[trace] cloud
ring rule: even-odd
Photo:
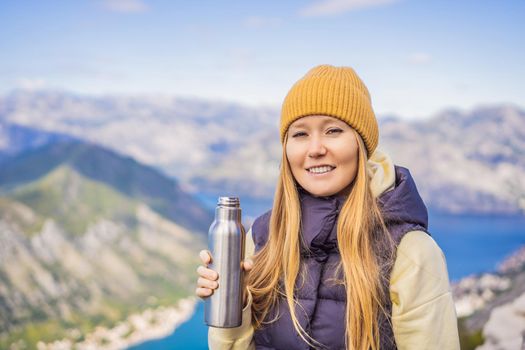
[[[20,78],[16,81],[15,85],[19,88],[25,90],[38,90],[43,89],[46,85],[44,80],[43,79],[35,78]]]
[[[247,49],[238,48],[231,50],[230,54],[231,62],[230,62],[235,70],[242,70],[249,69],[255,64],[257,56],[253,51]]]
[[[242,23],[245,27],[250,28],[258,29],[259,28],[275,28],[281,25],[283,21],[279,18],[272,18],[255,16],[251,16],[244,19]]]
[[[414,64],[419,64],[417,65],[425,64],[429,63],[432,59],[432,58],[428,53],[420,52],[416,52],[411,54],[407,57],[408,62]]]
[[[124,81],[129,77],[125,72],[114,60],[101,57],[91,56],[85,62],[81,61],[63,61],[53,67],[53,73],[61,75],[66,75],[73,79],[84,79],[93,80],[97,79],[111,81]]]
[[[104,8],[108,10],[113,12],[124,13],[139,13],[144,12],[148,10],[148,6],[141,0],[103,0],[103,4]]]
[[[299,11],[299,15],[306,17],[317,17],[338,15],[342,13],[367,8],[385,6],[399,1],[401,0],[319,0],[312,4],[303,8]]]

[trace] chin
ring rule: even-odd
[[[305,188],[305,190],[315,197],[326,197],[334,195],[339,192],[335,191],[329,191],[311,190],[307,188]]]

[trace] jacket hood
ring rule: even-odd
[[[368,165],[369,171],[373,174],[372,178],[371,187],[373,194],[377,194],[378,200],[386,225],[395,231],[397,226],[402,225],[404,230],[420,230],[427,231],[428,227],[428,214],[427,209],[418,191],[413,178],[407,168],[395,165],[393,163],[389,156],[381,152],[375,152]],[[399,239],[399,232],[393,232],[394,238]]]

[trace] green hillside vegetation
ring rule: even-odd
[[[90,180],[81,175],[67,165],[63,165],[58,167],[41,179],[15,189],[8,195],[13,199],[22,203],[33,209],[36,213],[43,217],[52,217],[68,234],[79,235],[83,234],[91,223],[104,218],[125,222],[129,228],[134,229],[136,225],[135,214],[138,201],[122,195],[105,184]]]

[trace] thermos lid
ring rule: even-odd
[[[218,200],[218,205],[224,207],[231,207],[235,208],[240,207],[240,201],[238,197],[221,196]]]

